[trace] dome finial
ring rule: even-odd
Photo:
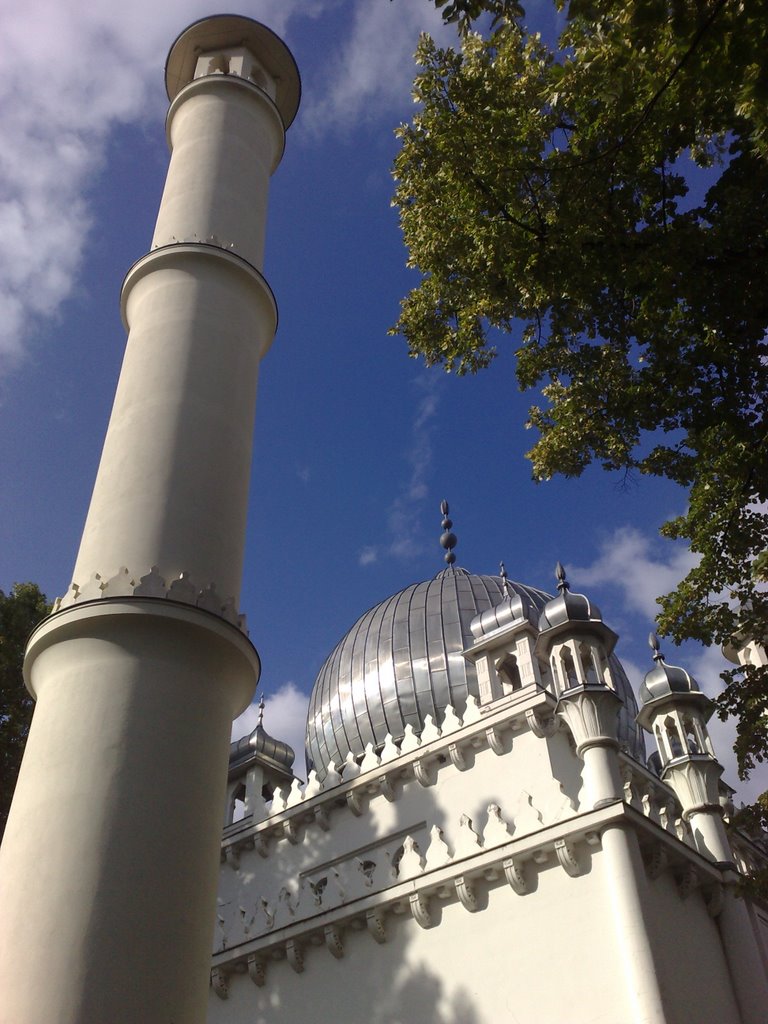
[[[502,585],[506,599],[512,597],[512,592],[504,562],[502,560],[499,564],[499,574],[502,581]]]
[[[260,697],[258,706],[259,712],[257,727],[263,727],[263,721],[265,705],[264,697],[263,693]]]
[[[650,632],[648,638],[648,642],[653,652],[652,658],[656,662],[664,662],[664,657],[660,650],[660,647],[658,637],[654,632]]]
[[[456,561],[456,557],[452,549],[456,546],[457,540],[455,534],[450,531],[453,524],[451,519],[448,517],[449,507],[448,501],[444,499],[441,503],[440,509],[443,517],[442,522],[443,533],[440,538],[440,544],[446,551],[444,559],[447,564],[451,565]]]
[[[570,590],[570,587],[567,581],[565,568],[560,561],[558,561],[555,570],[557,581],[558,579],[557,589],[561,592]]]

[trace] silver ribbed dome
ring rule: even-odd
[[[306,738],[308,763],[323,774],[331,760],[340,765],[348,753],[362,754],[369,742],[381,747],[388,732],[396,739],[402,738],[407,723],[420,733],[427,715],[440,722],[449,703],[460,713],[464,709],[468,693],[479,694],[476,670],[460,653],[472,643],[471,620],[478,614],[498,604],[505,596],[501,577],[474,575],[451,565],[432,580],[411,585],[365,613],[336,646],[319,673],[310,698]],[[524,594],[540,612],[550,595],[509,581],[509,588]]]
[[[381,749],[388,732],[399,741],[408,723],[420,734],[428,714],[439,724],[449,703],[461,715],[469,693],[480,696],[476,670],[460,653],[474,642],[470,623],[479,614],[499,605],[511,593],[524,595],[539,614],[552,596],[546,592],[494,576],[476,575],[451,565],[431,580],[413,584],[367,611],[338,643],[319,672],[309,702],[306,737],[307,768],[315,768],[322,777],[331,761],[340,766],[349,752],[359,757],[369,742]],[[617,658],[611,657],[618,689],[624,703],[620,711],[619,737],[634,755],[644,760],[642,733],[634,723],[637,708],[632,688]]]

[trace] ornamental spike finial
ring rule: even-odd
[[[504,562],[502,560],[499,564],[499,572],[505,597],[509,598],[511,595],[511,588]]]
[[[654,653],[653,654],[653,659],[655,662],[664,661],[664,657],[660,650],[658,637],[653,631],[649,633],[648,640],[649,645]]]
[[[566,578],[566,572],[564,567],[560,561],[558,561],[555,570],[556,577],[558,581],[557,588],[560,591],[568,591],[570,588]]]
[[[258,707],[259,711],[257,727],[263,727],[263,719],[264,715],[265,705],[264,695],[262,694],[259,701]]]
[[[455,534],[451,532],[452,522],[448,515],[449,507],[447,500],[444,499],[441,503],[440,509],[443,517],[441,525],[444,531],[440,538],[440,544],[446,551],[444,559],[448,565],[452,565],[456,559],[453,549],[456,545],[457,541]]]

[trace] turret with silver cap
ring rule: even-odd
[[[647,673],[639,690],[640,710],[636,720],[656,739],[660,777],[674,789],[682,805],[684,818],[690,823],[696,844],[702,854],[720,862],[731,862],[732,856],[723,824],[719,788],[719,780],[723,770],[715,756],[706,725],[714,710],[713,703],[700,689],[695,679],[683,668],[667,664],[660,650],[657,635],[650,633],[649,644],[653,652],[654,668]]]
[[[584,761],[584,802],[591,807],[599,807],[622,798],[622,786],[618,764],[618,715],[622,702],[617,692],[609,659],[616,642],[616,634],[604,624],[599,608],[584,595],[571,593],[562,564],[558,562],[556,568],[559,595],[546,604],[540,618],[537,650],[541,657],[548,659],[558,700],[557,713],[572,732],[578,754]]]

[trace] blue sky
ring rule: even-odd
[[[683,509],[685,496],[670,485],[640,479],[624,489],[618,479],[590,470],[579,480],[533,484],[524,454],[534,440],[523,426],[533,396],[518,393],[514,377],[514,338],[500,338],[500,355],[490,369],[474,378],[456,379],[408,359],[403,339],[387,337],[401,298],[412,284],[391,200],[395,126],[411,114],[412,55],[420,29],[445,34],[426,0],[267,0],[236,5],[234,11],[262,20],[283,35],[298,61],[303,80],[303,102],[271,189],[265,272],[280,305],[280,326],[260,378],[246,563],[241,603],[262,659],[267,729],[299,746],[305,697],[326,655],[360,614],[395,591],[441,570],[439,500],[448,498],[458,537],[457,563],[475,572],[496,572],[502,559],[511,577],[548,589],[556,560],[564,561],[575,589],[585,589],[600,603],[605,619],[622,637],[618,651],[636,683],[651,664],[645,639],[652,625],[655,595],[673,586],[691,563],[689,553],[657,537],[659,522]],[[32,578],[52,597],[68,587],[124,348],[117,298],[124,273],[148,248],[167,163],[163,66],[169,44],[188,23],[211,12],[210,2],[136,0],[127,11],[105,2],[33,0],[22,9],[0,11],[0,35],[6,42],[0,103],[0,392],[0,588]],[[689,648],[683,654],[664,644],[670,661],[684,662],[710,694],[726,664],[718,652]],[[736,784],[727,725],[713,728],[729,781]],[[743,795],[767,787],[765,771]]]

